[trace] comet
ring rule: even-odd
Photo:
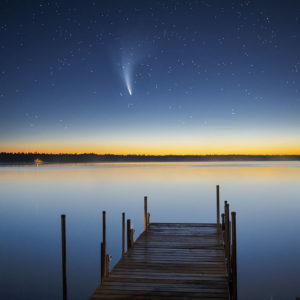
[[[123,82],[129,95],[132,96],[134,92],[135,77],[135,73],[136,69],[141,61],[145,58],[147,52],[149,54],[149,49],[144,47],[146,47],[145,43],[142,43],[138,41],[131,41],[127,40],[126,42],[123,42],[123,46],[119,49],[121,50],[120,57],[120,62],[118,65],[121,67],[120,74]]]
[[[132,82],[133,68],[133,64],[129,62],[126,62],[128,63],[122,65],[124,81],[128,92],[131,97],[132,95]]]
[[[124,82],[129,95],[132,96],[133,94],[133,84],[134,72],[137,65],[139,61],[139,55],[137,55],[136,51],[134,51],[133,47],[127,48],[125,46],[121,55],[121,63],[122,73],[121,75]]]

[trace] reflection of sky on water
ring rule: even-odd
[[[113,264],[118,261],[121,251],[121,214],[123,210],[131,218],[136,231],[135,237],[143,230],[143,195],[149,195],[149,208],[152,221],[211,222],[215,221],[215,185],[220,183],[222,200],[229,200],[232,209],[237,210],[239,292],[242,299],[268,299],[272,296],[276,299],[292,299],[300,295],[299,262],[300,244],[300,213],[299,163],[289,162],[256,162],[228,163],[219,162],[215,163],[197,163],[99,164],[28,167],[0,167],[0,233],[2,240],[0,251],[0,294],[7,299],[42,299],[58,299],[61,293],[60,236],[60,213],[67,213],[67,238],[68,272],[70,299],[86,299],[97,285],[99,277],[99,246],[101,239],[101,221],[100,214],[103,209],[107,209],[107,234],[108,250],[113,256]]]

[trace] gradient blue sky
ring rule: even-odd
[[[0,151],[90,152],[105,153],[172,153],[176,154],[237,153],[278,153],[283,154],[300,153],[300,1],[139,1],[1,1],[0,22]]]

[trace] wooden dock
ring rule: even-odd
[[[89,299],[202,299],[237,299],[235,213],[232,213],[232,222],[230,222],[229,211],[229,204],[225,201],[224,212],[222,216],[222,224],[220,224],[219,188],[217,185],[217,223],[149,223],[150,217],[147,210],[147,196],[144,200],[144,231],[134,243],[133,236],[134,231],[131,227],[131,221],[127,219],[127,253],[125,253],[125,214],[122,215],[123,224],[122,231],[123,235],[122,242],[122,257],[110,273],[109,269],[109,256],[106,252],[106,224],[105,211],[103,215],[103,241],[101,245],[101,283]]]

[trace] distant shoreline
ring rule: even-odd
[[[101,155],[92,153],[80,154],[58,154],[36,153],[12,153],[2,152],[0,155],[0,165],[15,164],[34,164],[36,161],[39,164],[48,163],[98,163],[121,162],[204,162],[249,161],[300,161],[300,155],[222,155],[121,155],[107,154]]]

